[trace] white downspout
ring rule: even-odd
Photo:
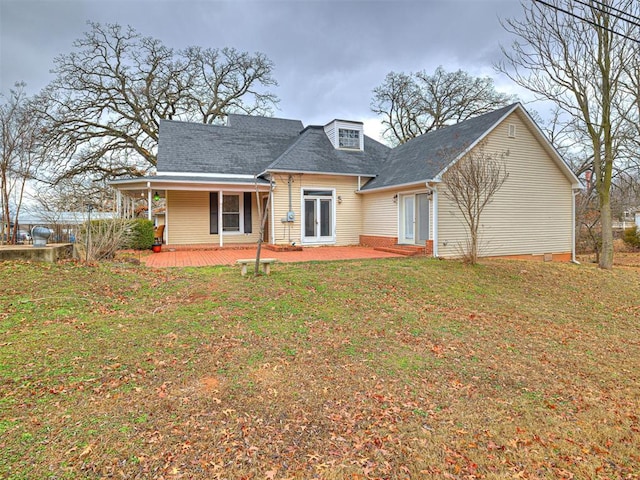
[[[438,235],[438,212],[439,208],[438,201],[438,192],[436,186],[430,186],[428,181],[425,187],[433,194],[433,257],[436,258],[439,256],[438,251],[438,246],[439,242]]]
[[[580,190],[574,189],[573,192],[572,199],[572,255],[571,262],[575,264],[581,264],[576,259],[576,197],[578,193],[579,195]]]

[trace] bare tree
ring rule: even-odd
[[[105,182],[95,181],[89,176],[78,175],[71,178],[62,179],[54,185],[42,181],[34,186],[33,205],[42,216],[54,217],[63,212],[82,212],[86,210],[88,204],[92,205],[96,212],[113,212],[116,206],[114,189]]]
[[[625,63],[625,76],[622,81],[622,87],[625,93],[622,105],[617,104],[617,113],[622,116],[627,120],[628,132],[627,134],[628,144],[626,163],[626,174],[630,176],[634,181],[633,188],[640,189],[640,158],[640,41],[632,44],[633,51],[629,62]],[[640,207],[640,202],[633,206]]]
[[[43,119],[36,111],[35,104],[42,106],[41,100],[27,97],[24,83],[17,83],[10,93],[7,102],[0,105],[0,203],[2,207],[2,231],[0,235],[0,240],[16,244],[19,217],[28,182],[34,178],[36,171],[45,161],[47,157],[47,145],[41,142],[45,131]],[[13,223],[14,228],[10,230]]]
[[[440,66],[431,76],[424,71],[410,74],[391,72],[387,75],[383,84],[375,88],[371,106],[372,111],[382,117],[382,123],[385,127],[384,136],[393,144],[403,143],[415,137],[447,125],[458,123],[469,118],[486,113],[516,101],[517,97],[497,92],[491,78],[473,77],[461,70],[454,72],[447,72]]]
[[[625,104],[622,80],[625,75],[625,65],[632,60],[631,39],[633,24],[624,21],[617,11],[637,13],[640,7],[636,0],[618,0],[610,2],[563,2],[559,0],[548,0],[544,2],[523,3],[524,16],[521,20],[511,19],[504,22],[504,27],[519,38],[509,51],[503,48],[505,60],[496,67],[516,82],[544,99],[554,102],[576,125],[588,141],[589,152],[584,158],[590,158],[599,205],[602,233],[600,267],[610,269],[613,265],[613,240],[611,206],[611,191],[614,162],[627,135],[628,127],[623,116],[615,112],[616,108]]]
[[[56,57],[53,72],[57,76],[46,90],[57,106],[52,116],[54,138],[67,155],[68,161],[58,165],[57,174],[67,176],[89,172],[97,178],[141,175],[156,164],[159,119],[175,119],[212,123],[232,112],[269,113],[279,99],[266,88],[277,85],[272,75],[273,63],[262,53],[250,54],[230,48],[217,49],[192,47],[176,52],[156,39],[142,36],[130,27],[90,23],[90,30],[74,43],[75,51]]]
[[[481,216],[485,209],[492,201],[495,195],[509,177],[504,160],[507,153],[488,153],[484,143],[480,143],[461,159],[447,169],[443,176],[445,185],[444,196],[451,200],[455,204],[462,215],[464,223],[468,229],[467,249],[463,252],[464,260],[471,264],[476,264],[479,254],[480,241],[479,232],[481,221]]]
[[[586,175],[587,179],[585,188],[576,195],[575,203],[576,214],[575,218],[576,240],[576,249],[582,253],[593,252],[596,256],[596,262],[598,263],[600,259],[602,243],[600,211],[598,200],[598,196],[595,190],[595,185],[591,182],[592,172],[588,171]]]

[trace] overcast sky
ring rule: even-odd
[[[448,71],[462,69],[475,76],[491,76],[499,90],[510,93],[522,93],[507,79],[494,72],[493,64],[501,58],[500,44],[509,46],[511,39],[501,26],[498,19],[519,17],[522,9],[519,0],[291,0],[233,1],[196,0],[0,0],[0,91],[5,92],[17,81],[26,81],[28,93],[35,93],[53,79],[50,73],[55,56],[72,51],[72,42],[88,30],[87,21],[129,25],[143,35],[159,38],[166,46],[178,49],[191,45],[220,48],[226,46],[249,52],[262,52],[275,63],[274,76],[280,85],[273,90],[281,100],[275,116],[302,120],[304,124],[324,124],[335,118],[365,121],[365,134],[379,138],[379,127],[370,109],[373,88],[381,84],[388,72],[425,70],[431,73],[441,64]]]

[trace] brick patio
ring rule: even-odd
[[[238,248],[207,250],[193,250],[173,249],[169,246],[163,245],[162,251],[145,256],[142,260],[146,265],[155,268],[222,265],[234,265],[238,259],[255,258],[256,254],[256,247],[238,249]],[[334,261],[341,260],[401,257],[403,255],[375,250],[373,248],[356,246],[343,247],[330,246],[326,247],[307,247],[300,251],[277,252],[262,248],[261,258],[275,258],[282,262]]]

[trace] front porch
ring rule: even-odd
[[[250,244],[256,244],[260,234],[262,211],[266,206],[271,184],[264,180],[246,176],[229,178],[219,177],[207,177],[189,178],[181,176],[151,176],[146,178],[118,180],[113,182],[117,192],[117,212],[119,216],[127,218],[136,217],[145,217],[163,229],[162,243],[170,248],[189,249],[241,247]]]

